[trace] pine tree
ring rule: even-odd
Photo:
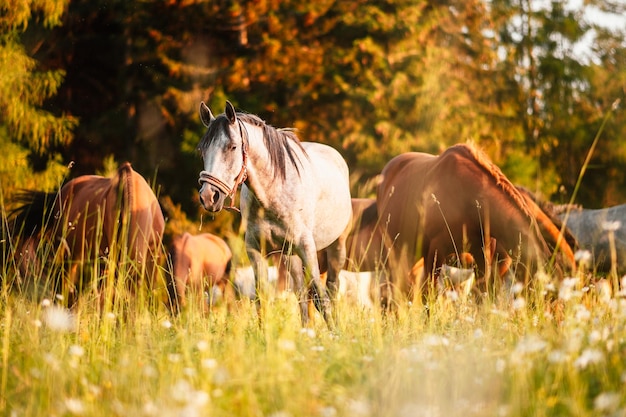
[[[78,121],[70,115],[45,109],[46,100],[54,96],[62,82],[64,77],[64,71],[42,67],[34,57],[39,36],[59,24],[67,2],[53,0],[30,2],[16,2],[1,0],[0,7],[2,14],[0,21],[0,112],[0,141],[3,151],[0,157],[0,184],[4,200],[9,200],[14,189],[26,187],[50,189],[58,186],[66,172],[65,167],[55,150],[60,146],[65,146],[72,141],[72,130]]]

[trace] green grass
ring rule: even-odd
[[[71,313],[48,300],[36,301],[8,287],[5,275],[0,296],[0,415],[15,416],[331,416],[586,416],[623,415],[626,411],[626,394],[622,388],[626,378],[626,301],[619,298],[598,299],[593,287],[563,291],[559,309],[550,309],[542,297],[529,296],[524,302],[502,297],[479,304],[438,298],[427,316],[419,306],[401,306],[397,320],[382,320],[378,311],[364,311],[342,299],[339,304],[338,332],[330,333],[318,314],[311,329],[302,329],[295,298],[267,300],[260,327],[255,307],[248,302],[239,301],[229,308],[220,305],[208,317],[191,308],[175,319],[161,306],[147,303],[147,297],[131,298],[119,297],[101,312],[96,297],[86,294]]]

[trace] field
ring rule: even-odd
[[[245,300],[217,307],[206,317],[193,308],[174,318],[161,304],[148,302],[149,297],[109,296],[101,312],[95,298],[87,293],[72,312],[57,305],[60,299],[34,299],[9,286],[9,270],[4,272],[0,300],[0,414],[8,416],[311,416],[328,417],[351,416],[609,416],[626,414],[626,327],[626,300],[611,295],[577,276],[559,283],[542,276],[532,292],[520,289],[477,303],[458,298],[456,293],[446,293],[430,303],[429,315],[421,305],[400,305],[397,318],[381,318],[380,312],[364,310],[344,299],[338,301],[338,331],[330,332],[318,314],[311,328],[301,328],[295,297],[265,299],[260,326],[255,307]]]

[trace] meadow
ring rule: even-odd
[[[614,416],[626,414],[626,325],[626,299],[609,293],[604,285],[590,284],[589,277],[580,273],[559,283],[544,275],[538,276],[532,292],[519,286],[478,303],[450,290],[430,302],[428,315],[421,303],[402,303],[395,318],[383,318],[378,310],[366,310],[343,298],[337,303],[338,330],[330,332],[319,314],[310,328],[302,328],[294,296],[265,298],[260,325],[256,309],[248,300],[217,306],[206,316],[192,305],[178,317],[172,317],[159,298],[143,292],[134,296],[119,291],[102,304],[87,290],[72,311],[62,308],[62,296],[34,297],[12,280],[11,269],[5,267],[0,295],[0,415],[13,416],[222,416],[316,417],[523,416]]]

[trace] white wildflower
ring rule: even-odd
[[[43,321],[47,327],[54,331],[65,332],[71,332],[76,330],[76,323],[74,315],[67,309],[57,306],[51,306],[43,311]]]
[[[423,344],[426,346],[434,347],[443,346],[447,346],[449,345],[449,341],[446,337],[438,335],[430,334],[428,334],[424,336],[423,340]]]
[[[349,401],[347,405],[348,411],[348,415],[356,417],[361,416],[369,416],[371,413],[371,407],[368,401],[364,399],[358,400],[354,399]]]
[[[513,301],[512,306],[512,308],[517,311],[524,309],[526,306],[526,301],[524,297],[518,297]]]
[[[68,350],[68,352],[71,356],[76,357],[81,357],[84,355],[85,351],[83,347],[79,345],[71,345]]]
[[[582,266],[587,266],[591,264],[592,256],[591,252],[588,250],[577,250],[574,255],[574,258],[577,263]]]
[[[598,395],[594,400],[594,408],[599,411],[604,412],[614,412],[618,407],[620,403],[620,395],[615,392],[605,392]]]
[[[555,349],[557,350],[552,350],[548,355],[547,360],[548,358],[548,362],[555,364],[561,364],[566,362],[567,361],[567,357],[566,353],[561,350]]]
[[[182,355],[174,353],[171,353],[167,355],[167,358],[170,363],[177,363],[181,362],[182,358]]]
[[[336,417],[337,415],[337,409],[331,406],[325,406],[327,407],[322,407],[319,412],[320,417]]]
[[[293,351],[296,349],[296,345],[294,341],[293,340],[285,339],[282,339],[278,340],[278,348],[281,350],[286,351],[288,352]]]
[[[181,379],[174,384],[170,389],[170,397],[175,401],[182,404],[186,403],[190,400],[190,396],[193,390],[191,385],[187,380]]]
[[[64,402],[65,407],[70,414],[77,415],[81,415],[85,414],[85,407],[83,403],[80,399],[74,398],[67,398]]]
[[[310,328],[302,328],[300,331],[300,333],[305,335],[309,337],[310,338],[315,338],[316,334],[314,329]]]
[[[591,348],[586,348],[581,354],[574,362],[574,366],[579,369],[586,369],[590,365],[599,363],[604,360],[604,355],[600,350]]]
[[[531,354],[536,353],[542,351],[548,347],[548,343],[537,335],[531,334],[522,338],[518,343],[515,348],[513,353],[519,355]]]
[[[163,320],[161,323],[161,325],[163,328],[168,329],[172,327],[172,323],[168,320]]]
[[[215,369],[217,366],[217,360],[213,358],[207,358],[202,360],[201,365],[204,369]]]
[[[198,350],[199,351],[203,352],[207,350],[209,347],[209,343],[205,340],[201,340],[197,342],[196,347]]]
[[[521,293],[524,289],[524,284],[520,282],[515,282],[511,287],[510,292],[515,295],[517,295]]]
[[[562,301],[567,301],[578,295],[578,292],[576,291],[576,287],[578,283],[578,278],[565,278],[561,283],[559,290],[559,299],[564,300]]]

